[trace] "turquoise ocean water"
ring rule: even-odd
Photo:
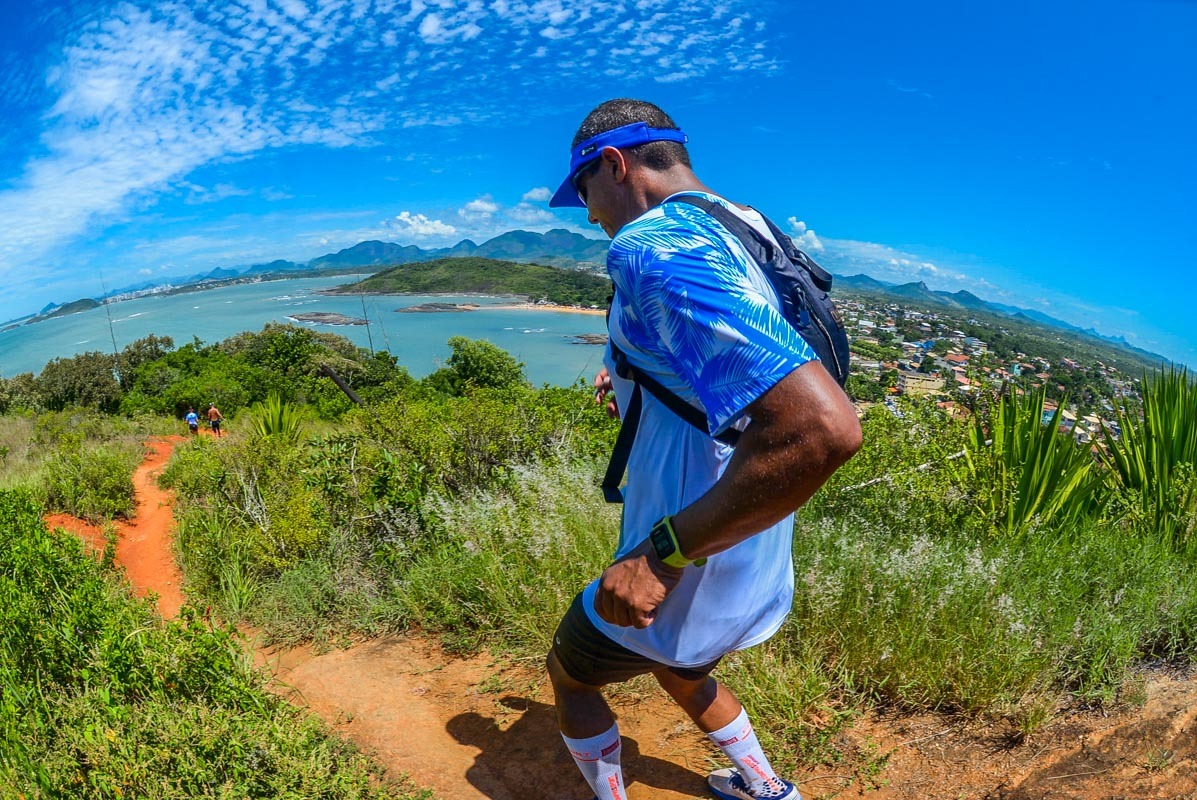
[[[362,301],[358,296],[324,296],[313,292],[356,280],[352,275],[274,281],[217,288],[185,294],[141,298],[109,305],[112,326],[103,307],[0,332],[0,375],[7,377],[23,372],[39,372],[50,359],[90,351],[112,352],[114,335],[117,349],[150,334],[171,336],[178,347],[197,337],[206,344],[214,343],[239,332],[260,330],[267,322],[287,322],[286,316],[297,313],[328,312],[363,318]],[[415,377],[423,377],[443,365],[450,353],[446,340],[456,335],[489,340],[525,362],[528,379],[535,384],[572,385],[580,376],[588,381],[601,365],[602,346],[574,343],[574,335],[605,333],[604,316],[564,312],[491,308],[512,301],[496,298],[460,297],[366,296],[365,300],[369,331],[363,326],[311,326],[314,330],[337,333],[366,348],[372,336],[374,350],[389,350]],[[480,304],[480,310],[458,313],[395,313],[394,309],[433,301]]]

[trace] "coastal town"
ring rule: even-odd
[[[930,398],[945,413],[958,417],[967,417],[981,395],[1007,388],[1018,393],[1044,388],[1047,396],[1043,409],[1045,424],[1059,411],[1059,427],[1085,443],[1098,437],[1103,427],[1117,436],[1118,430],[1117,410],[1122,400],[1138,398],[1139,378],[1147,364],[1100,348],[1079,346],[1077,342],[1039,326],[1023,325],[988,315],[983,319],[953,310],[918,309],[878,298],[850,297],[838,302],[851,343],[853,369],[846,387],[862,412],[879,403],[896,408],[900,397]]]

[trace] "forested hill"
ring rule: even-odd
[[[611,282],[603,277],[575,270],[475,257],[463,257],[402,264],[375,274],[360,282],[340,286],[329,292],[347,294],[361,292],[391,294],[465,294],[518,295],[534,302],[542,300],[553,304],[602,307],[607,304],[611,291]]]

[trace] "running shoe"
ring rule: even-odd
[[[793,784],[780,779],[782,784],[780,788],[754,793],[737,770],[733,768],[724,768],[712,772],[708,777],[708,784],[713,794],[721,800],[802,800],[802,796]]]

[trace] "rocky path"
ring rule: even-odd
[[[464,659],[444,654],[434,643],[415,637],[388,637],[321,654],[306,647],[278,650],[258,646],[250,635],[257,662],[273,671],[278,691],[323,717],[330,726],[375,755],[380,763],[444,798],[507,800],[584,800],[589,797],[556,732],[549,689],[541,665],[482,656]],[[836,765],[812,765],[797,777],[807,798],[865,797],[877,800],[924,798],[931,800],[1197,800],[1197,679],[1159,671],[1143,676],[1144,705],[1112,715],[1066,715],[1028,741],[1018,741],[1009,730],[933,715],[861,718],[834,743],[846,757]],[[673,705],[647,683],[618,691],[612,698],[623,736],[629,800],[706,798],[704,777],[717,755]],[[136,518],[118,526],[116,557],[138,593],[154,593],[163,616],[176,615],[183,601],[180,577],[171,553],[171,498],[153,480],[182,436],[147,442],[150,454],[135,476],[138,500]],[[100,530],[72,518],[54,515],[47,522],[72,530],[103,549]]]

